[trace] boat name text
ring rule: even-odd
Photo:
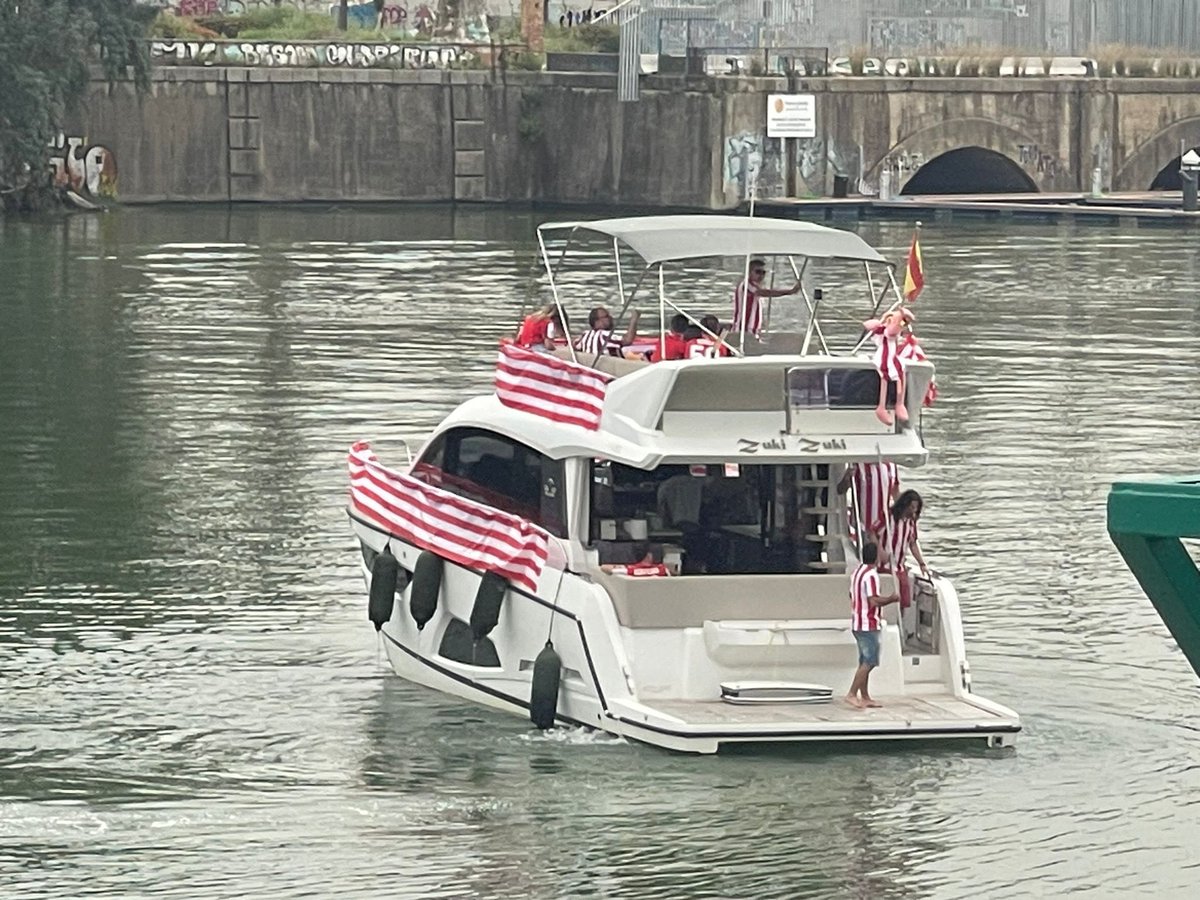
[[[836,438],[821,441],[796,435],[789,435],[776,437],[760,441],[744,438],[737,439],[738,452],[746,454],[753,454],[761,451],[791,451],[805,453],[815,453],[823,451],[847,450],[844,439]]]

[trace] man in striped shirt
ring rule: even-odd
[[[850,525],[857,535],[861,524],[861,542],[882,543],[889,509],[899,493],[899,477],[896,463],[889,461],[863,462],[851,464],[837,486],[838,493],[845,493],[852,485],[854,502],[850,504]]]
[[[845,701],[858,708],[877,707],[881,705],[870,696],[868,686],[870,672],[879,665],[880,645],[880,634],[883,624],[880,608],[900,599],[896,593],[889,597],[881,596],[880,578],[877,566],[879,550],[875,543],[865,543],[862,548],[860,564],[852,575],[850,590],[852,621],[852,631],[858,647],[858,665]]]
[[[774,289],[765,287],[762,283],[766,273],[765,262],[761,259],[751,259],[747,278],[739,283],[735,289],[732,328],[736,331],[747,332],[759,338],[763,327],[763,314],[761,299],[784,296],[799,293],[801,286],[799,280],[789,289]]]
[[[613,331],[613,318],[607,308],[599,306],[592,309],[589,314],[589,330],[584,332],[577,340],[575,346],[576,350],[597,357],[606,355],[623,356],[623,348],[634,341],[639,315],[637,309],[632,312],[628,328],[622,338],[615,337]]]

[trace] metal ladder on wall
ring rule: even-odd
[[[801,507],[801,512],[809,521],[805,522],[804,540],[819,548],[819,555],[806,563],[810,568],[834,574],[846,572],[846,566],[842,540],[846,535],[845,523],[836,506],[837,486],[833,479],[834,468],[828,464],[804,464],[797,485],[805,490],[805,501]]]

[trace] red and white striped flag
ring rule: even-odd
[[[534,591],[548,555],[548,533],[525,519],[489,507],[426,484],[410,476],[390,470],[379,463],[368,442],[358,441],[350,448],[348,460],[352,509],[364,518],[387,529],[394,536],[464,566],[494,572],[530,591]]]
[[[599,428],[606,388],[612,376],[589,367],[506,343],[501,345],[495,379],[496,395],[504,405],[560,422],[578,425],[592,431]]]

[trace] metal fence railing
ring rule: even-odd
[[[825,47],[769,47],[693,46],[687,50],[685,72],[692,75],[709,74],[748,74],[781,75],[794,74],[806,77],[829,75],[829,50]]]

